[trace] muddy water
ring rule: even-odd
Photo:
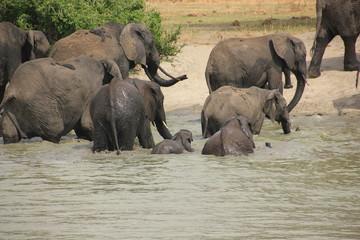
[[[184,128],[192,131],[195,139],[193,146],[197,152],[180,155],[149,155],[150,151],[138,148],[134,151],[124,152],[119,156],[112,154],[91,154],[91,142],[79,141],[70,136],[62,140],[60,144],[53,144],[35,139],[12,145],[0,145],[0,239],[275,239],[360,239],[360,118],[316,116],[292,118],[293,127],[300,126],[300,131],[283,136],[280,126],[266,121],[261,135],[255,137],[256,152],[248,157],[222,157],[202,156],[200,152],[205,141],[201,139],[200,120],[199,114],[184,110],[168,114],[168,123],[173,133]],[[271,142],[272,148],[265,147],[265,142]],[[159,134],[153,133],[156,140],[160,140]]]

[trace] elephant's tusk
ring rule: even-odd
[[[168,129],[168,127],[165,121],[162,121],[163,125]]]

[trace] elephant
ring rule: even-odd
[[[30,138],[38,136],[45,140],[55,143],[59,143],[61,137],[67,134],[73,129],[79,138],[92,139],[92,124],[88,107],[90,101],[94,94],[100,89],[102,85],[110,82],[112,78],[121,76],[119,69],[115,62],[111,61],[102,61],[96,60],[88,56],[82,56],[77,58],[71,59],[64,61],[56,61],[52,58],[42,58],[29,61],[24,63],[15,71],[14,75],[5,92],[4,100],[0,106],[3,110],[3,136],[4,144],[19,142],[23,138]]]
[[[230,86],[223,86],[210,94],[205,101],[201,113],[201,122],[203,139],[211,136],[217,132],[225,121],[231,117],[240,116],[240,115],[246,117],[252,125],[254,134],[260,134],[263,122],[265,117],[270,118],[272,122],[276,121],[281,123],[284,133],[287,134],[291,132],[290,127],[290,120],[289,113],[286,107],[286,101],[283,97],[278,89],[268,90],[270,89],[264,89],[253,86],[249,88],[237,88]]]
[[[166,125],[166,117],[163,105],[164,97],[159,84],[151,81],[147,81],[133,78],[124,79],[120,78],[114,78],[110,83],[103,86],[100,89],[90,102],[90,113],[93,125],[94,143],[92,149],[93,152],[109,151],[116,151],[119,155],[121,150],[132,150],[134,145],[135,139],[137,137],[142,148],[153,148],[155,144],[150,126],[150,121],[155,124],[160,135],[165,139],[171,139],[172,135],[169,131]]]
[[[228,119],[215,134],[210,137],[206,142],[202,150],[202,154],[207,155],[223,156],[230,155],[234,156],[247,155],[254,152],[255,144],[253,140],[253,135],[252,126],[246,117],[241,116],[237,116]]]
[[[297,87],[293,98],[287,107],[289,112],[294,108],[301,98],[305,87],[306,79],[306,49],[303,41],[287,33],[276,33],[259,37],[249,38],[232,38],[221,41],[212,49],[206,66],[205,75],[207,85],[210,93],[221,87],[226,85],[240,88],[247,88],[253,86],[272,89],[279,89],[283,94],[282,72],[285,73],[287,86],[289,82],[289,71],[293,72],[297,79]]]
[[[316,13],[317,17],[316,26],[316,32],[311,52],[313,53],[308,70],[308,77],[315,78],[321,76],[320,67],[325,50],[328,44],[336,35],[340,35],[343,41],[345,48],[343,66],[345,71],[356,71],[360,66],[356,56],[355,44],[360,32],[360,1],[348,0],[316,0]]]
[[[156,144],[151,153],[152,154],[182,154],[184,149],[189,152],[194,152],[194,150],[191,146],[191,141],[192,143],[193,139],[191,131],[183,129],[178,132],[174,135],[172,139],[165,139],[157,144]]]
[[[152,34],[145,25],[137,23],[121,24],[112,22],[90,30],[78,30],[72,34],[64,38],[57,41],[53,47],[50,56],[58,60],[62,60],[83,55],[88,55],[97,59],[105,59],[115,61],[118,65],[124,80],[129,76],[129,70],[133,69],[139,62],[150,80],[157,82],[160,86],[171,86],[182,80],[186,79],[187,75],[183,75],[176,78],[167,73],[160,65],[160,59],[158,51],[155,46]],[[159,76],[157,71],[159,69],[172,79],[166,80]]]
[[[31,60],[37,58],[47,57],[49,53],[50,49],[50,44],[47,38],[44,33],[40,31],[30,30],[24,30],[19,28],[13,24],[9,22],[1,22],[0,25],[0,103],[3,99],[5,90],[7,84],[20,64],[26,61]]]

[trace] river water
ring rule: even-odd
[[[93,143],[76,139],[72,136],[66,137],[58,144],[41,141],[37,138],[10,145],[0,145],[0,239],[192,239],[360,239],[360,118],[341,116],[300,116],[292,118],[293,128],[299,127],[301,131],[294,131],[289,135],[282,134],[281,127],[266,120],[260,135],[254,138],[256,145],[255,153],[246,157],[219,157],[201,155],[201,150],[206,140],[201,139],[200,114],[183,110],[168,114],[168,124],[173,134],[182,128],[193,131],[195,152],[178,155],[150,155],[150,150],[137,148],[133,151],[122,152],[119,157],[113,153],[93,154],[90,149]],[[161,140],[157,132],[152,131],[157,142]],[[266,141],[271,143],[272,149],[265,146]]]

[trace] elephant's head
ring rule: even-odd
[[[25,31],[25,36],[24,43],[22,49],[22,62],[39,58],[47,57],[49,55],[50,49],[50,44],[47,38],[43,32],[39,31],[31,30],[27,30],[29,31]]]
[[[290,127],[291,126],[290,121],[289,113],[286,106],[286,101],[278,89],[273,89],[275,90],[270,90],[270,92],[266,99],[266,101],[264,105],[263,111],[268,118],[271,119],[272,122],[276,121],[279,123],[281,123],[284,133],[287,134],[291,132]]]
[[[247,154],[251,152],[254,147],[255,149],[255,144],[253,140],[253,130],[251,124],[247,118],[242,116],[237,116],[227,120],[222,126],[220,130],[220,135],[223,152],[223,155],[236,155]],[[246,147],[251,148],[250,150]]]
[[[281,33],[279,34],[274,34],[271,43],[274,49],[275,54],[283,60],[285,64],[285,68],[293,72],[297,79],[297,86],[295,94],[293,98],[287,107],[289,112],[296,106],[300,99],[303,93],[305,87],[307,70],[306,65],[306,49],[303,41],[297,38],[286,33]]]
[[[135,79],[132,80],[135,86],[143,96],[144,98],[145,112],[148,119],[154,124],[154,122],[160,135],[165,139],[171,139],[172,135],[169,131],[166,124],[166,117],[164,108],[163,104],[164,96],[160,88],[160,85],[154,82]]]
[[[189,130],[185,130],[183,129],[178,132],[173,136],[172,140],[180,142],[183,147],[184,145],[185,150],[190,151],[188,152],[192,152],[195,150],[191,147],[191,143],[193,140],[192,134]]]
[[[157,83],[162,86],[171,86],[178,82],[187,78],[185,74],[176,78],[167,73],[160,65],[160,59],[158,51],[155,46],[154,40],[152,35],[148,28],[145,25],[136,23],[130,23],[125,26],[121,32],[119,41],[124,51],[127,58],[131,61],[141,64],[147,75],[149,79]],[[172,79],[170,80],[166,80],[160,77],[157,72],[158,68],[166,75]]]

